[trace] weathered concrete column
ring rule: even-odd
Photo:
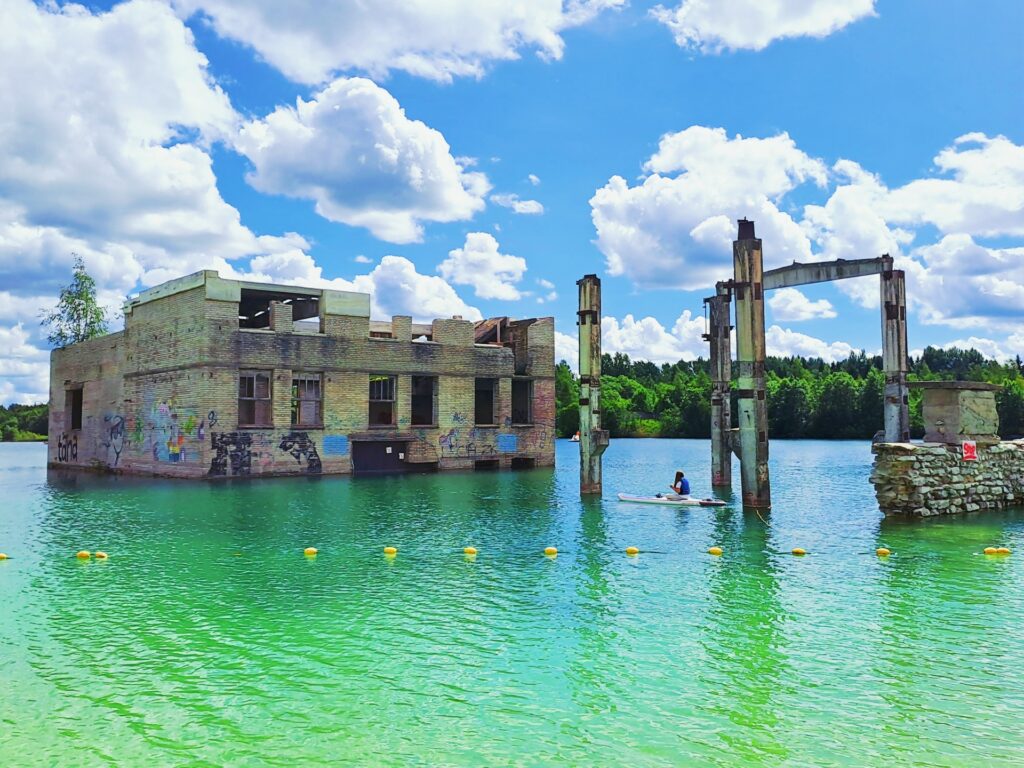
[[[730,295],[726,285],[719,282],[716,295],[704,300],[708,308],[708,333],[703,337],[710,343],[710,373],[712,381],[711,411],[712,487],[731,487],[732,452],[730,435],[731,421],[731,346]]]
[[[580,394],[579,402],[580,426],[580,494],[600,494],[602,490],[602,455],[609,442],[607,430],[601,430],[600,391],[601,361],[601,284],[597,275],[586,275],[577,282],[579,289],[579,308],[578,315]]]
[[[736,300],[737,361],[738,373],[737,386],[741,473],[743,506],[766,509],[771,507],[768,459],[767,410],[764,369],[766,352],[765,345],[762,246],[761,240],[755,237],[754,222],[743,219],[738,222],[738,238],[734,243],[734,288]]]
[[[880,279],[882,321],[884,388],[884,442],[906,442],[910,439],[907,377],[908,371],[908,354],[905,283],[904,271],[890,270],[881,274]]]

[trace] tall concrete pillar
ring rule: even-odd
[[[712,382],[711,409],[712,487],[731,487],[732,452],[730,442],[731,416],[731,344],[730,297],[727,285],[718,283],[716,295],[705,300],[708,310],[708,332],[704,337],[710,344],[710,374]]]
[[[738,238],[734,243],[734,289],[736,300],[737,364],[738,371],[737,384],[742,492],[743,506],[768,510],[771,505],[768,460],[767,409],[764,369],[766,352],[765,337],[762,246],[761,240],[755,237],[754,222],[743,219],[738,222]]]
[[[907,376],[908,372],[908,351],[906,313],[905,275],[902,270],[890,270],[880,275],[883,351],[883,370],[885,378],[883,413],[884,417],[884,442],[907,442],[910,438]]]
[[[580,394],[579,404],[580,426],[580,489],[581,495],[602,493],[602,455],[609,442],[607,430],[601,430],[600,389],[601,363],[601,284],[598,276],[590,274],[577,281],[579,289],[579,309],[578,314]]]

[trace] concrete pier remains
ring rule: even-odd
[[[871,478],[879,505],[885,515],[918,517],[979,511],[1024,503],[1024,441],[999,441],[995,396],[998,386],[974,382],[916,382],[910,385],[924,390],[925,443],[881,442],[873,446],[875,461]]]
[[[579,402],[580,440],[580,495],[602,494],[602,456],[609,443],[608,431],[601,428],[600,390],[601,386],[601,281],[596,275],[590,273],[577,282],[579,293],[578,329],[579,335],[579,370],[580,392]]]

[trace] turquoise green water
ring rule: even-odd
[[[216,485],[76,475],[47,479],[43,446],[0,445],[0,549],[12,558],[0,564],[0,755],[18,765],[550,765],[1024,765],[1024,580],[1024,510],[911,523],[882,521],[867,481],[870,453],[865,443],[780,442],[771,446],[775,509],[763,518],[734,509],[677,509],[619,504],[613,493],[655,490],[668,484],[676,464],[688,468],[696,494],[708,492],[708,450],[705,441],[616,441],[605,458],[606,499],[581,504],[577,492],[577,447],[560,442],[557,470],[367,479],[294,479]],[[977,554],[988,544],[1011,546],[1014,555],[998,559]],[[77,562],[74,552],[105,549],[111,560]],[[873,554],[883,544],[895,553],[885,562]],[[461,554],[465,544],[480,549],[474,561]],[[726,550],[720,559],[705,554],[714,543]],[[321,551],[312,561],[300,552],[310,544]],[[623,554],[629,544],[645,550],[635,559]],[[540,554],[548,544],[560,549],[554,560]],[[396,559],[383,557],[384,545],[399,547]],[[801,559],[788,554],[795,545],[811,552]]]

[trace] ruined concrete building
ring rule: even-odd
[[[545,466],[554,464],[554,328],[552,318],[513,320],[503,317],[473,323],[457,316],[417,325],[407,316],[371,321],[369,294],[234,281],[205,270],[149,289],[125,305],[125,330],[54,351],[51,358],[49,459],[51,466],[74,466],[183,477],[225,477],[255,475],[371,473]]]

